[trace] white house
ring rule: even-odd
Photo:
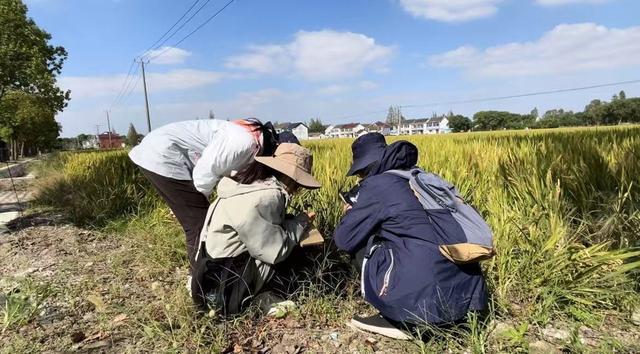
[[[429,134],[433,134],[450,133],[451,131],[448,125],[449,122],[446,116],[441,116],[437,117],[433,117],[428,120],[425,125],[425,133]]]
[[[347,124],[331,125],[325,129],[325,136],[333,138],[342,138],[351,137],[351,138],[359,136],[362,132],[366,130],[365,126],[359,123],[349,123]]]
[[[287,123],[277,124],[275,127],[277,133],[280,133],[284,131],[288,131],[295,135],[299,140],[305,140],[309,139],[309,135],[308,128],[305,123],[297,122],[295,123]]]
[[[410,135],[421,134],[433,134],[448,133],[452,130],[448,126],[448,119],[444,116],[438,116],[436,117],[405,120],[402,124],[400,128],[400,134]]]
[[[82,149],[98,149],[100,146],[98,141],[98,137],[94,135],[90,135],[86,140],[82,142]]]
[[[288,130],[292,132],[299,140],[305,140],[309,139],[309,135],[308,128],[305,123],[298,122],[297,123],[293,123],[289,125]]]

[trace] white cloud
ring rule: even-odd
[[[383,70],[387,61],[393,53],[393,48],[377,44],[374,39],[361,34],[350,32],[341,32],[330,30],[312,32],[304,31],[297,32],[293,41],[287,44],[254,46],[249,47],[247,53],[228,58],[225,65],[230,68],[250,70],[261,74],[281,74],[293,72],[306,79],[319,81],[340,79],[357,76],[367,69]]]
[[[595,4],[609,2],[613,0],[536,0],[536,3],[543,6],[555,6],[571,4]]]
[[[188,51],[179,48],[173,47],[165,46],[154,50],[148,51],[143,54],[148,58],[153,58],[152,60],[154,64],[180,64],[184,62],[192,53]]]
[[[189,89],[214,84],[222,79],[223,74],[216,72],[187,69],[175,70],[164,73],[147,73],[147,83],[150,90],[155,91],[165,91]],[[97,97],[102,96],[117,95],[121,90],[127,75],[121,74],[112,76],[92,76],[62,77],[60,81],[63,88],[72,90],[72,98]],[[139,81],[133,92],[142,92],[142,85]],[[133,78],[135,83],[136,78]]]
[[[493,16],[497,11],[497,5],[503,0],[400,0],[400,3],[404,10],[416,17],[446,22],[462,22]]]
[[[592,23],[558,25],[534,42],[516,42],[487,48],[483,50],[470,46],[463,46],[451,51],[430,57],[429,61],[433,66],[457,68],[464,70],[469,75],[479,77],[505,77],[560,74],[574,72],[632,67],[640,67],[640,26],[619,29],[602,26]]]

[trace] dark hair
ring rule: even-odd
[[[262,123],[259,119],[255,118],[248,118],[246,120],[252,128],[252,131],[260,131],[262,135],[262,146],[260,150],[257,155],[260,156],[270,156],[274,154],[276,149],[278,145],[278,135],[273,126],[271,122]]]
[[[233,177],[232,177],[235,181],[241,184],[251,184],[257,181],[262,181],[272,177],[274,177],[287,186],[291,193],[295,193],[301,186],[292,178],[255,160]]]
[[[257,161],[253,160],[253,161],[243,169],[238,172],[233,178],[236,182],[243,184],[250,184],[256,181],[264,180],[271,177],[276,175],[277,171]]]

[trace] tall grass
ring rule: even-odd
[[[550,131],[482,133],[400,137],[389,140],[406,139],[416,144],[420,151],[419,166],[444,176],[457,186],[466,199],[477,207],[493,228],[498,256],[483,264],[495,306],[493,316],[516,316],[531,324],[545,325],[552,317],[597,322],[612,312],[622,314],[638,304],[637,275],[640,269],[640,253],[637,248],[640,236],[640,127],[563,129]],[[129,223],[145,224],[143,215],[152,214],[161,204],[155,194],[129,161],[124,151],[61,155],[50,166],[50,176],[43,184],[38,195],[39,203],[65,209],[77,222],[98,224],[125,215],[137,214]],[[324,186],[319,190],[305,192],[294,199],[292,207],[317,211],[317,226],[326,235],[331,235],[341,216],[341,203],[337,192],[357,182],[344,176],[351,161],[350,139],[305,142],[314,153],[314,174]],[[323,253],[315,256],[315,266],[300,273],[296,294],[307,299],[322,297],[338,302],[342,296],[354,294],[353,284],[345,280],[347,266],[344,258],[328,241]],[[169,258],[171,262],[185,262],[183,254]],[[163,232],[150,225],[150,232]],[[319,310],[324,302],[314,301]],[[473,338],[483,339],[484,334]]]
[[[48,178],[40,179],[40,184],[37,190],[36,203],[43,205],[56,207],[64,210],[77,224],[87,224],[102,225],[114,218],[154,209],[159,205],[159,198],[153,191],[136,166],[131,163],[125,151],[116,151],[75,153],[61,153],[44,162],[36,173],[47,174]]]

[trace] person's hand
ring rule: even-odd
[[[352,205],[346,203],[344,204],[343,205],[343,214],[344,214],[353,207],[352,206]]]
[[[312,211],[307,211],[306,213],[309,219],[310,223],[314,222],[314,221],[316,217],[316,213]]]

